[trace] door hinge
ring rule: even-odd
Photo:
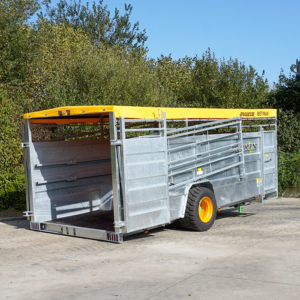
[[[21,143],[21,148],[29,148],[29,143],[27,142],[23,142],[25,143]]]
[[[111,145],[114,146],[121,146],[121,141],[119,140],[111,140]]]
[[[126,223],[123,221],[115,221],[114,223],[114,227],[119,228],[126,226]]]

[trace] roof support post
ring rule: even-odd
[[[115,227],[115,232],[122,233],[122,227],[118,226],[123,222],[124,218],[122,213],[122,209],[123,205],[122,200],[122,193],[121,186],[120,173],[119,146],[115,143],[111,143],[111,161],[112,175],[113,197],[114,223]],[[118,136],[117,135],[117,126],[115,117],[113,112],[110,112],[109,115],[110,139],[110,141],[117,141]]]

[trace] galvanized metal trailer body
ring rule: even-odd
[[[123,236],[164,225],[184,217],[188,194],[191,187],[199,186],[211,189],[215,194],[218,208],[227,207],[257,200],[262,203],[278,197],[277,163],[276,110],[236,110],[160,108],[123,107],[113,106],[88,106],[86,107],[64,107],[25,115],[25,124],[23,128],[23,142],[27,195],[27,210],[26,214],[31,221],[31,229],[48,232],[118,242],[122,242]],[[43,127],[51,126],[58,130],[53,137],[40,141],[34,139],[44,134],[32,133],[32,127]],[[93,125],[96,130],[79,132],[63,131],[63,127],[82,126]],[[257,120],[256,124],[243,125],[243,120]],[[260,124],[258,120],[269,120],[268,124]],[[256,130],[244,132],[251,126]]]

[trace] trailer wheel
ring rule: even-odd
[[[182,226],[187,229],[197,231],[206,231],[211,228],[215,220],[217,212],[217,208],[216,201],[214,194],[209,188],[194,187],[190,189],[187,202],[185,214],[184,218],[180,219],[179,221]]]

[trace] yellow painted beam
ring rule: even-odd
[[[106,114],[110,112],[114,112],[116,118],[121,117],[131,119],[157,119],[161,113],[165,111],[167,119],[223,119],[227,119],[237,117],[243,117],[243,119],[250,119],[273,118],[277,117],[277,109],[225,109],[203,108],[177,108],[155,107],[145,107],[123,106],[68,106],[66,107],[62,107],[25,114],[23,119],[47,118],[60,117],[63,119],[67,119],[73,117],[81,117],[87,115],[97,115]]]

